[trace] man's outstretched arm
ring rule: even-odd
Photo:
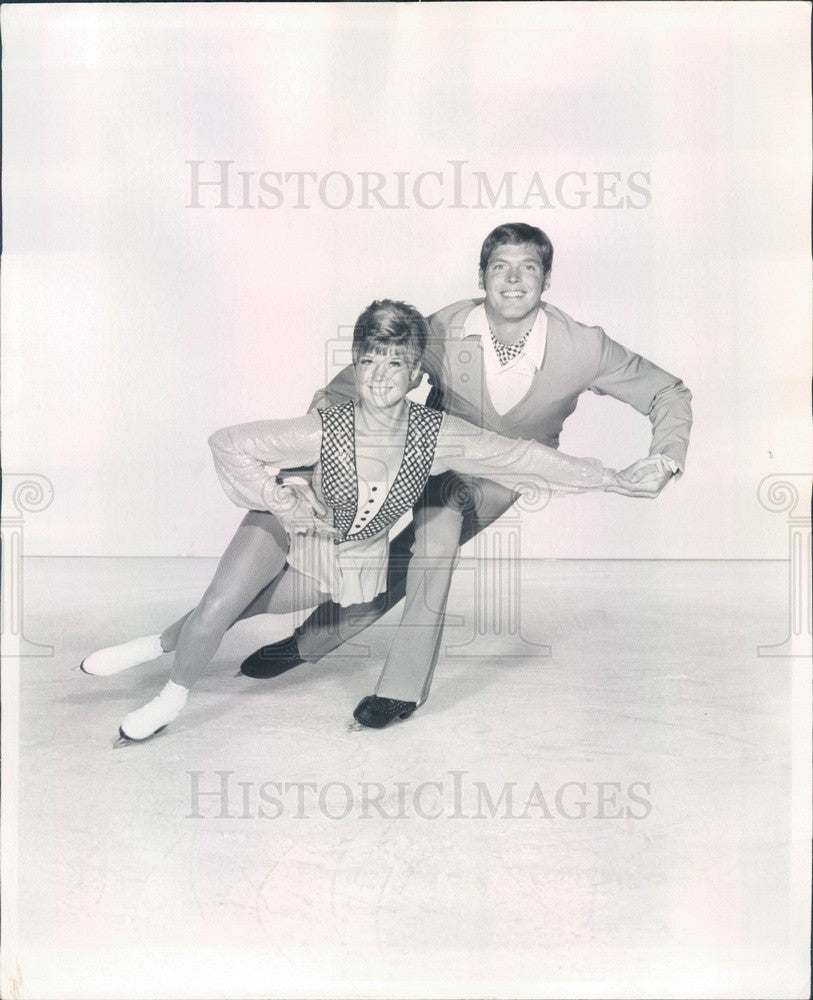
[[[649,418],[652,428],[652,437],[648,457],[641,459],[626,470],[633,482],[640,484],[640,496],[656,496],[673,474],[681,474],[684,468],[692,421],[691,393],[681,380],[614,341],[599,329],[601,341],[598,368],[589,388],[598,394],[606,394],[627,403]]]

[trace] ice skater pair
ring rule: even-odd
[[[220,561],[212,581],[196,608],[163,632],[91,653],[81,664],[84,673],[107,677],[168,652],[175,653],[170,678],[157,696],[124,718],[118,730],[121,741],[142,741],[162,730],[182,713],[195,679],[215,654],[225,633],[237,622],[257,615],[290,613],[330,601],[345,609],[368,605],[387,588],[389,528],[418,502],[430,477],[451,473],[486,478],[509,489],[542,488],[556,495],[605,490],[631,495],[635,488],[629,475],[605,468],[597,459],[571,457],[538,442],[508,439],[452,415],[408,400],[406,394],[420,382],[428,337],[427,322],[413,306],[390,300],[372,302],[355,323],[352,351],[355,398],[290,420],[260,421],[222,429],[209,438],[219,479],[232,502],[249,510]],[[422,700],[393,699],[375,693],[362,700],[353,715],[364,726],[379,727],[396,718],[408,718]],[[438,610],[446,604],[425,594],[421,608],[412,607],[410,628],[436,633]],[[313,465],[312,490],[302,490],[281,481],[281,469]]]
[[[583,324],[541,297],[551,284],[554,247],[545,232],[526,223],[505,223],[487,234],[479,250],[478,278],[483,297],[454,302],[428,317],[431,338],[423,363],[431,388],[427,404],[511,439],[530,439],[557,449],[567,421],[586,392],[628,405],[652,425],[648,453],[624,470],[625,496],[654,500],[684,469],[692,420],[690,392],[681,380],[608,336],[601,327]],[[401,703],[420,704],[427,699],[440,653],[445,610],[458,548],[507,513],[520,494],[492,479],[447,474],[430,479],[410,522],[391,541],[387,591],[368,604],[347,608],[332,600],[319,607],[289,637],[258,649],[241,664],[243,674],[264,679],[303,664],[317,662],[403,601],[402,625],[396,629],[375,689],[377,697],[364,705],[366,724],[384,725],[398,716]],[[354,367],[349,365],[316,394],[310,409],[324,408],[357,398]],[[453,270],[457,250],[447,247],[448,264]],[[259,519],[273,519],[274,514],[256,512]]]

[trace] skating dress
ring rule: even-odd
[[[419,499],[429,477],[449,471],[490,479],[522,493],[566,494],[603,489],[610,476],[597,459],[573,457],[533,441],[509,439],[442,412],[410,401],[401,466],[391,482],[361,479],[356,464],[355,404],[351,401],[293,419],[259,421],[222,429],[209,438],[219,479],[229,498],[238,506],[275,513],[288,531],[290,542],[288,564],[315,580],[333,600],[344,606],[367,602],[386,589],[389,530]],[[302,509],[295,491],[280,482],[280,469],[314,465],[312,488],[328,509],[323,522],[339,532],[339,538],[296,532],[296,520]]]

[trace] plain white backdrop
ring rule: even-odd
[[[494,225],[515,220],[540,225],[552,238],[556,254],[548,300],[682,377],[694,394],[695,425],[686,474],[654,503],[602,496],[568,499],[523,522],[523,555],[602,558],[784,558],[787,524],[758,505],[757,486],[767,474],[809,471],[809,116],[798,108],[810,86],[805,4],[504,4],[8,5],[2,9],[4,254],[2,280],[4,463],[6,472],[39,472],[53,482],[55,501],[26,526],[26,552],[33,555],[218,556],[240,518],[217,484],[205,439],[219,426],[252,419],[298,415],[325,378],[327,345],[373,297],[401,297],[427,312],[476,293],[480,242]],[[622,466],[647,453],[649,421],[612,399],[587,397],[566,426],[561,448]],[[449,188],[453,159],[487,176],[494,190],[511,171],[521,193],[538,171],[553,204],[520,209],[505,206],[453,208]],[[329,208],[310,185],[307,208],[297,208],[291,183],[279,208],[257,208],[257,175],[266,171],[346,174],[357,188],[347,208]],[[359,208],[360,171],[384,173],[392,201],[396,173],[443,172],[447,198],[439,208]],[[191,159],[211,178],[218,159],[252,175],[251,208],[219,208],[213,187],[191,204]],[[597,208],[595,172],[631,173],[647,174],[645,207]],[[566,171],[585,172],[590,193],[584,208],[565,208],[552,193]],[[334,175],[324,200],[341,203],[344,180]],[[228,197],[238,206],[242,189],[235,178]]]

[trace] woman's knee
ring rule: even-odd
[[[218,632],[225,632],[244,608],[236,607],[234,602],[224,595],[212,595],[206,594],[201,600],[190,616],[186,627],[192,631],[205,633]]]
[[[279,519],[272,513],[267,511],[249,510],[242,520],[240,527],[247,527],[260,528],[268,536],[272,538],[281,551],[287,552],[289,548],[289,539],[286,531]]]

